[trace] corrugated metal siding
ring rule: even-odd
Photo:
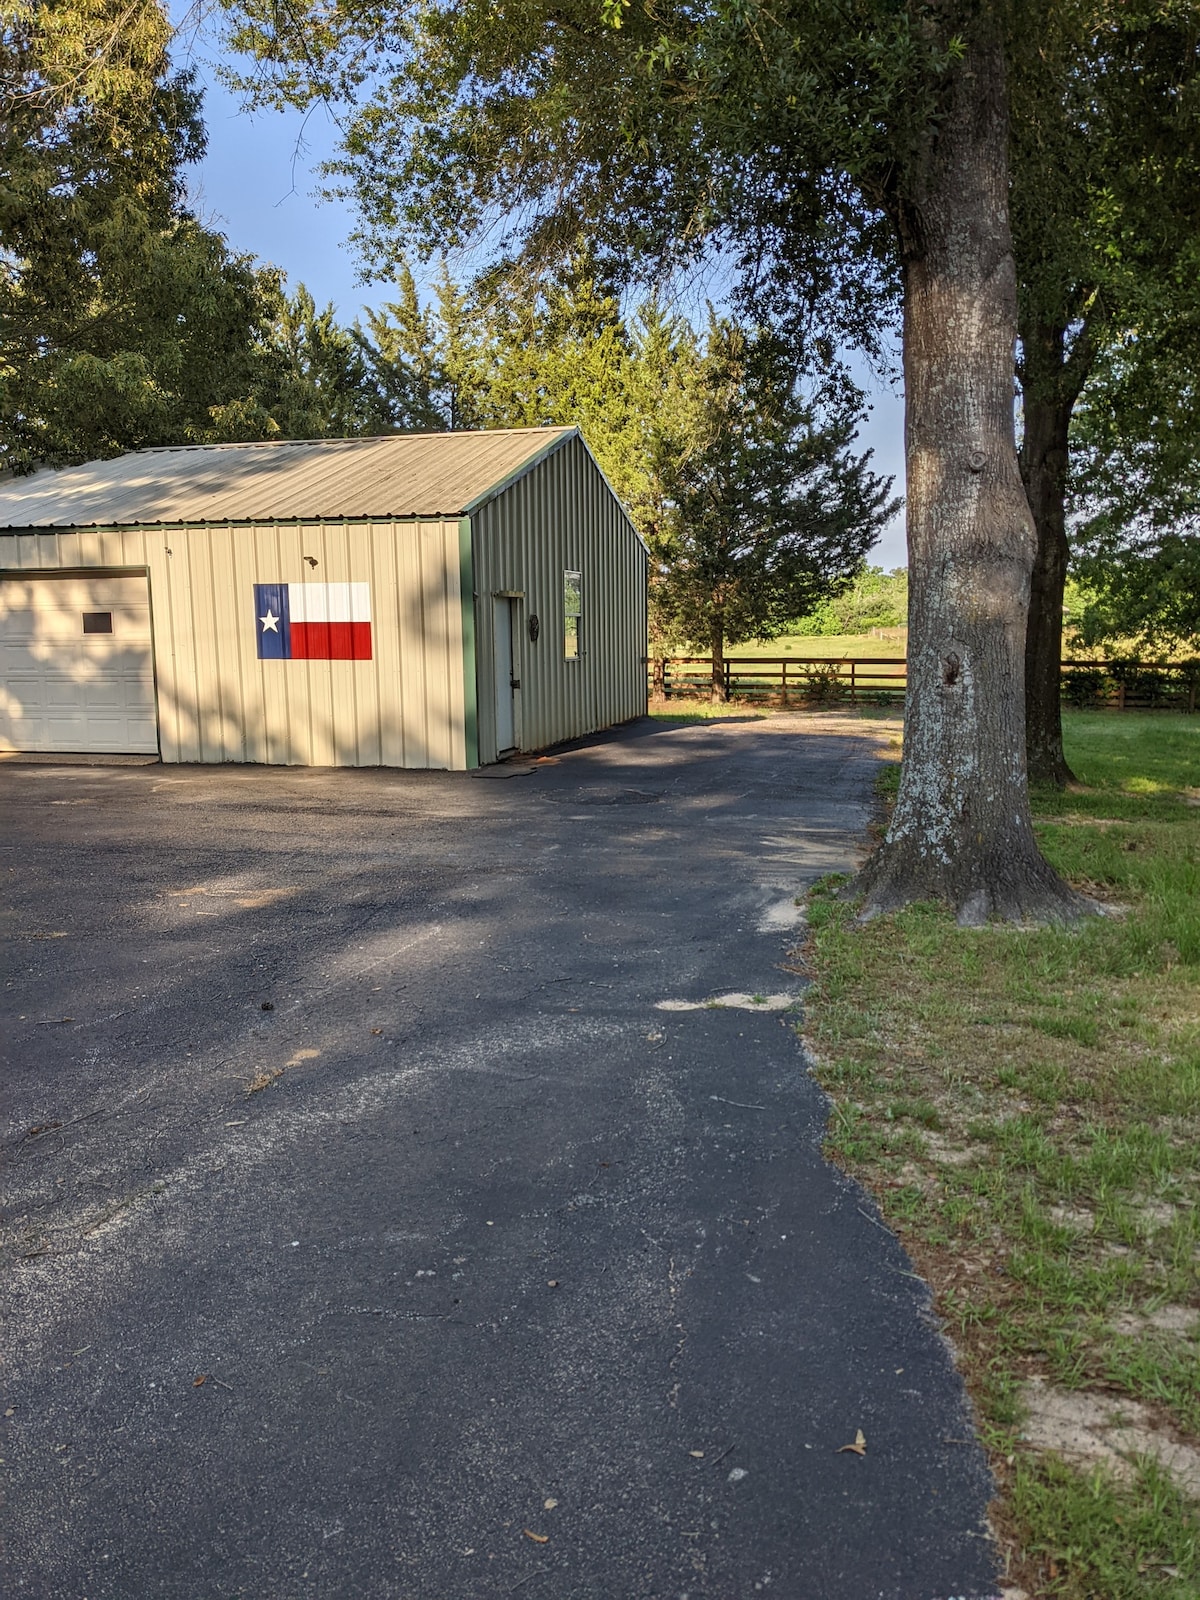
[[[459,525],[458,519],[368,523],[324,522],[67,531],[0,535],[0,569],[35,571],[94,568],[145,570],[149,576],[163,761],[464,768],[466,761]],[[254,582],[369,582],[372,611],[371,661],[258,660]]]
[[[521,749],[534,750],[645,714],[647,552],[579,437],[575,437],[473,516],[480,761],[497,759],[493,649],[493,595],[520,591],[516,637],[519,651],[518,741]],[[583,589],[582,656],[573,662],[563,658],[563,571],[580,570]],[[531,644],[527,620],[536,613],[541,623],[539,640]]]
[[[152,449],[66,469],[48,469],[0,485],[0,528],[202,524],[299,520],[384,520],[457,516],[575,430],[556,428],[504,430],[320,441],[291,441]]]

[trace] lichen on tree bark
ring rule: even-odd
[[[904,274],[904,368],[910,586],[908,698],[900,792],[885,840],[852,885],[865,919],[922,899],[948,902],[962,922],[1075,919],[1090,908],[1046,863],[1035,841],[1027,793],[1024,705],[1025,628],[1037,538],[1018,466],[1013,417],[1013,361],[1016,337],[1015,273],[1007,208],[1007,114],[1002,43],[981,30],[947,83],[945,112],[931,137],[919,184],[896,209]]]

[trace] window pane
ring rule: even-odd
[[[582,609],[581,574],[577,571],[564,571],[564,656],[568,659],[577,659],[580,653],[579,646],[580,617]]]

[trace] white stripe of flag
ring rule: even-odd
[[[288,602],[291,623],[324,623],[371,622],[370,585],[364,582],[344,583],[293,582],[288,585]]]

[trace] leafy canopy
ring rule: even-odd
[[[825,332],[871,348],[896,315],[895,235],[907,193],[917,190],[943,74],[963,53],[954,24],[971,6],[869,0],[820,0],[778,5],[751,0],[610,4],[603,0],[436,0],[420,6],[365,0],[279,8],[270,0],[228,0],[231,45],[252,59],[240,85],[265,103],[307,105],[320,98],[348,105],[344,146],[331,175],[363,217],[359,238],[370,266],[385,275],[398,254],[434,252],[486,240],[496,261],[518,252],[534,264],[563,259],[584,236],[609,276],[692,266],[724,250],[763,311],[773,303],[784,317],[817,315]]]
[[[863,565],[846,590],[822,603],[792,625],[788,631],[803,636],[828,636],[866,634],[872,628],[897,628],[906,625],[907,614],[908,576],[904,567],[887,571],[879,567]]]
[[[1020,285],[1022,342],[1019,370],[1026,407],[1055,406],[1069,422],[1070,467],[1053,486],[1059,516],[1068,508],[1076,568],[1094,595],[1084,630],[1097,641],[1119,637],[1153,647],[1186,641],[1196,635],[1197,507],[1200,502],[1200,254],[1194,228],[1200,209],[1200,7],[1188,0],[1139,0],[1115,6],[1066,0],[1048,10],[1037,31],[1014,40],[1012,217]]]

